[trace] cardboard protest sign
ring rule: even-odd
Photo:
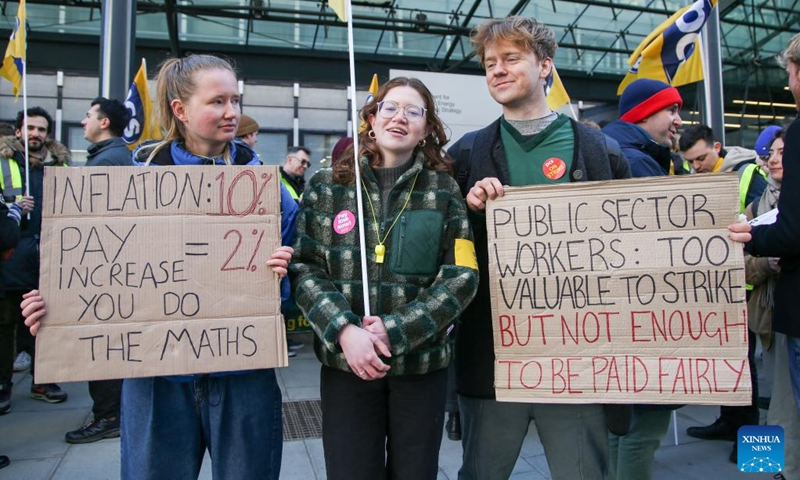
[[[265,263],[280,243],[280,184],[277,166],[218,166],[160,167],[46,168],[42,231],[40,289],[49,309],[36,340],[36,383],[215,372],[286,366],[287,360],[284,324],[280,314],[279,278]]]
[[[522,402],[603,403],[647,403],[750,404],[751,390],[747,353],[747,329],[742,246],[727,239],[727,226],[738,218],[738,178],[734,175],[717,174],[675,178],[653,178],[506,189],[505,196],[489,204],[485,215],[488,233],[495,355],[495,387],[498,400]]]

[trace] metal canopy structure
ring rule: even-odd
[[[353,0],[356,57],[376,72],[387,72],[389,68],[407,68],[446,72],[479,73],[479,66],[471,58],[470,29],[489,18],[518,14],[534,18],[554,29],[560,46],[555,61],[568,90],[575,99],[613,102],[613,90],[628,68],[628,56],[650,32],[677,10],[689,4],[690,0]],[[315,70],[319,83],[340,84],[342,76],[330,73],[332,60],[342,59],[347,50],[346,29],[324,0],[137,0],[136,45],[146,45],[167,55],[178,56],[190,51],[222,52],[232,56],[246,53],[245,75],[257,79],[259,70],[252,64],[255,58],[270,59],[272,54],[297,71]],[[720,0],[722,69],[727,114],[744,118],[755,117],[756,127],[786,118],[794,112],[790,93],[785,89],[786,75],[774,59],[794,34],[800,33],[800,0]],[[80,0],[27,0],[31,42],[44,37],[52,43],[77,41],[99,36],[101,26],[100,1]],[[13,25],[16,2],[4,1],[1,6],[7,30]],[[688,86],[690,98],[696,89]]]

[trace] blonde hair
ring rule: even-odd
[[[503,42],[508,42],[530,52],[534,53],[539,61],[555,56],[558,45],[553,31],[544,24],[530,18],[522,16],[510,16],[505,18],[489,20],[473,29],[470,40],[475,50],[478,62],[483,65],[486,47],[492,43]]]
[[[185,141],[186,135],[184,124],[175,115],[171,106],[172,101],[176,99],[186,102],[196,91],[197,87],[195,83],[194,74],[200,71],[219,69],[230,71],[236,78],[236,72],[230,63],[224,59],[212,55],[198,54],[180,58],[171,58],[164,61],[160,66],[156,81],[156,91],[155,112],[156,120],[163,134],[163,139],[159,142],[144,146],[142,150],[149,150],[145,164],[149,164],[156,154],[174,141]],[[230,149],[226,146],[223,156],[226,164],[231,164]]]
[[[790,39],[786,49],[777,57],[779,64],[785,69],[789,60],[800,68],[800,34],[796,34]]]

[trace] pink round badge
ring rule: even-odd
[[[338,234],[343,235],[348,233],[355,228],[356,223],[354,214],[351,211],[343,210],[337,214],[334,218],[333,223],[333,227],[334,231]]]

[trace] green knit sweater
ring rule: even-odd
[[[445,368],[451,360],[451,346],[447,338],[447,329],[476,294],[478,278],[471,233],[463,198],[455,181],[446,173],[423,169],[423,156],[418,155],[412,165],[396,182],[388,197],[388,209],[383,208],[379,186],[365,158],[361,159],[362,179],[371,199],[382,240],[387,231],[385,262],[376,264],[375,248],[377,241],[374,218],[363,190],[371,315],[382,317],[390,341],[392,357],[382,360],[391,366],[388,375],[421,374]],[[336,339],[341,329],[350,323],[360,327],[364,311],[363,304],[356,193],[354,186],[334,183],[331,169],[324,169],[315,174],[306,186],[297,225],[293,257],[289,269],[296,301],[316,333],[315,354],[324,365],[344,371],[351,371]],[[356,218],[351,227],[347,225],[348,211]]]

